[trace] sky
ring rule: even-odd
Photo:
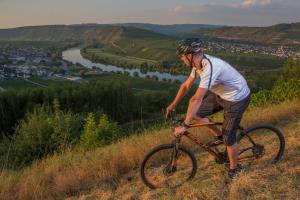
[[[117,0],[23,0],[0,0],[0,28],[10,28],[14,27],[38,25],[59,24],[70,24],[93,23],[103,24],[133,22],[161,24],[209,24],[222,25],[245,26],[268,26],[280,23],[285,23],[300,22],[300,0]]]

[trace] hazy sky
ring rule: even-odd
[[[282,23],[300,22],[300,0],[117,0],[22,0],[0,0],[0,28],[4,28],[33,25],[56,24],[100,23],[144,22],[145,23],[167,24],[182,23],[196,23],[207,24],[230,25],[257,26],[265,26]]]

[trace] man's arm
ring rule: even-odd
[[[193,97],[191,97],[187,111],[186,117],[185,120],[185,124],[189,125],[191,121],[194,117],[199,109],[200,106],[202,102],[204,96],[207,90],[206,88],[199,87]]]
[[[182,83],[179,89],[175,98],[172,103],[168,106],[167,111],[168,112],[175,109],[175,108],[180,101],[182,99],[192,86],[194,82],[194,80],[197,78],[190,76],[189,77],[184,83]]]

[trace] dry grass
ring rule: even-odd
[[[115,144],[86,153],[71,151],[67,152],[62,155],[55,155],[37,162],[24,170],[15,172],[9,171],[2,171],[0,178],[0,199],[126,199],[295,199],[299,197],[300,167],[299,153],[300,141],[300,122],[299,118],[300,110],[300,101],[292,101],[287,103],[266,108],[253,109],[247,112],[243,120],[243,124],[249,125],[261,122],[266,122],[274,124],[282,129],[286,138],[286,151],[282,160],[279,164],[258,168],[254,166],[249,166],[244,174],[234,183],[229,185],[223,175],[224,171],[223,166],[214,164],[212,158],[198,157],[198,168],[196,177],[190,182],[176,189],[170,189],[150,190],[143,185],[139,178],[137,169],[145,153],[152,147],[162,143],[169,143],[172,138],[170,130],[162,130],[152,133],[148,132],[125,139]],[[215,118],[222,119],[219,115]]]

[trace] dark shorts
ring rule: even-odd
[[[250,95],[249,95],[244,99],[240,101],[236,102],[227,101],[222,99],[218,96],[212,93],[211,93],[205,98],[204,98],[202,103],[197,113],[198,116],[202,117],[206,117],[209,115],[213,114],[222,110],[224,110],[224,118],[222,130],[224,142],[226,146],[232,146],[236,141],[236,133],[243,114],[247,107],[248,107],[250,100]]]

